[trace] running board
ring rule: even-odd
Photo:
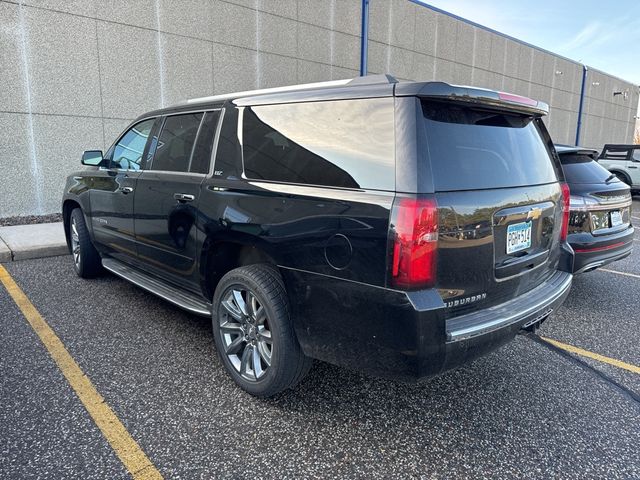
[[[166,283],[139,270],[124,264],[112,258],[102,258],[102,264],[105,269],[118,276],[149,292],[154,294],[183,309],[198,315],[210,317],[212,309],[211,304],[199,298],[195,295],[173,286]]]

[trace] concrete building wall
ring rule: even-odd
[[[583,65],[465,21],[438,10],[406,0],[370,0],[368,72],[373,73],[391,72],[403,80],[435,80],[502,90],[530,97],[547,102],[550,106],[550,115],[545,119],[555,142],[570,144],[575,143],[583,75]],[[585,88],[580,144],[599,149],[606,143],[631,143],[638,100],[638,87],[600,71],[588,69]],[[627,96],[613,95],[614,91],[627,92]]]
[[[58,212],[64,178],[79,167],[81,151],[92,148],[106,149],[129,122],[143,112],[193,97],[257,88],[353,77],[360,71],[362,0],[0,0],[0,169],[0,217]],[[548,122],[556,142],[574,142],[583,66],[408,0],[370,0],[368,70],[372,73],[388,72],[402,79],[439,80],[511,91],[547,101],[552,106]],[[599,148],[606,141],[630,142],[633,135],[633,117],[638,101],[637,87],[590,69],[583,112],[583,144]],[[628,91],[627,98],[611,95],[615,89]]]
[[[106,149],[129,122],[146,111],[190,98],[234,91],[359,76],[360,65],[361,0],[337,0],[322,2],[311,0],[74,0],[25,0],[24,2],[0,1],[0,167],[4,173],[0,178],[0,217],[61,211],[60,200],[65,177],[79,167],[82,150],[94,148]]]

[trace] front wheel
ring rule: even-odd
[[[285,287],[277,270],[270,265],[258,264],[235,269],[223,276],[216,289],[213,301],[213,332],[218,354],[225,368],[237,384],[246,391],[256,396],[265,397],[272,396],[296,385],[310,369],[312,360],[304,355],[297,341],[291,321]]]
[[[101,272],[101,259],[91,240],[81,208],[75,208],[71,213],[69,221],[69,235],[75,272],[82,278],[93,278]]]

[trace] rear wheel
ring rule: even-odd
[[[213,331],[218,354],[225,368],[237,384],[246,391],[254,395],[264,397],[272,396],[296,385],[304,376],[311,366],[312,360],[303,354],[297,341],[290,318],[285,288],[277,270],[269,265],[258,264],[235,269],[225,275],[220,281],[215,292],[213,302]]]
[[[71,212],[69,224],[69,236],[71,244],[71,251],[75,270],[78,275],[83,278],[90,278],[94,277],[100,273],[102,268],[100,256],[91,241],[82,210],[80,208],[76,208]]]

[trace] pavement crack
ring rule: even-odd
[[[570,353],[552,344],[545,341],[535,334],[529,333],[524,335],[524,336],[569,360],[583,369],[593,376],[602,380],[625,397],[639,405],[640,405],[640,396],[633,391],[621,384],[605,373],[589,364],[577,356]]]

